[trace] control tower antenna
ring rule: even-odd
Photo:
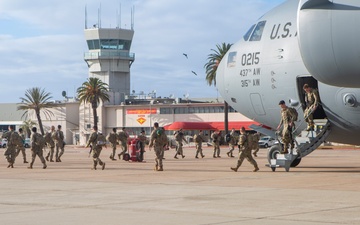
[[[87,5],[85,5],[85,29],[87,29]]]
[[[131,12],[131,30],[134,30],[134,20],[135,6],[133,6]]]
[[[98,28],[101,28],[101,2],[100,4],[100,8],[98,10]]]
[[[117,16],[119,17],[117,19],[118,21],[117,27],[120,28],[121,28],[121,3],[119,3],[119,12]]]

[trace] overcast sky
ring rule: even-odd
[[[216,87],[206,85],[204,65],[212,49],[216,48],[216,44],[237,42],[252,24],[267,11],[285,1],[283,0],[144,0],[75,0],[71,1],[53,0],[0,0],[0,7],[0,72],[1,76],[0,103],[19,103],[19,97],[23,97],[26,90],[33,87],[40,87],[51,93],[54,99],[59,100],[63,99],[61,92],[66,91],[68,96],[74,96],[76,90],[88,77],[88,68],[82,57],[88,49],[84,37],[85,15],[85,4],[87,7],[88,27],[98,22],[98,12],[101,3],[101,23],[103,28],[115,28],[118,23],[117,15],[121,8],[121,27],[130,29],[131,23],[131,8],[135,7],[134,37],[130,52],[135,53],[135,61],[131,68],[131,89],[138,93],[142,91],[147,94],[156,89],[157,96],[167,97],[172,94],[176,97],[217,97]],[[183,53],[189,55],[187,60]],[[191,72],[196,72],[197,76]]]

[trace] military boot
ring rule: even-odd
[[[234,172],[238,172],[237,171],[239,167],[231,167],[230,169],[234,171]]]
[[[230,155],[231,152],[228,152],[226,153],[228,157],[232,157]]]
[[[47,166],[44,162],[43,167],[44,170],[45,168],[46,170]]]
[[[102,166],[102,170],[106,169],[105,168],[105,163],[103,162]]]
[[[254,170],[253,171],[253,172],[257,172],[259,169],[257,165]]]
[[[163,171],[163,167],[161,165],[158,170],[159,171]]]
[[[204,156],[206,155],[201,155],[202,158],[206,157]]]
[[[23,162],[25,164],[29,162],[27,160],[26,162],[26,158]]]
[[[49,155],[45,157],[46,161],[49,161]],[[25,162],[24,161],[24,163],[25,163]]]
[[[33,169],[33,164],[31,162],[28,168],[29,169]]]

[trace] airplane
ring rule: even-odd
[[[217,89],[224,100],[236,110],[251,119],[272,128],[270,131],[253,125],[253,129],[270,136],[277,137],[276,129],[280,120],[280,108],[278,104],[280,100],[284,100],[288,106],[294,107],[298,111],[299,115],[294,134],[297,138],[295,149],[288,154],[281,154],[281,145],[272,146],[268,151],[269,166],[275,171],[275,167],[285,167],[286,171],[291,167],[297,166],[304,157],[319,147],[324,141],[356,145],[360,144],[360,85],[360,28],[357,24],[360,20],[360,1],[356,0],[287,0],[264,15],[256,21],[239,41],[233,44],[218,66],[216,78]],[[314,118],[319,128],[319,131],[305,131],[307,125],[304,120],[305,96],[303,89],[303,84],[309,84],[309,86],[318,90],[321,104],[314,113]]]

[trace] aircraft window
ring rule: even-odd
[[[235,67],[236,65],[236,58],[237,52],[231,52],[228,54],[228,58],[227,67]]]
[[[265,24],[266,24],[266,21],[260,21],[257,25],[253,32],[251,37],[249,41],[260,41],[261,39]]]
[[[249,38],[255,26],[255,24],[250,27],[250,28],[243,37],[246,42]]]

